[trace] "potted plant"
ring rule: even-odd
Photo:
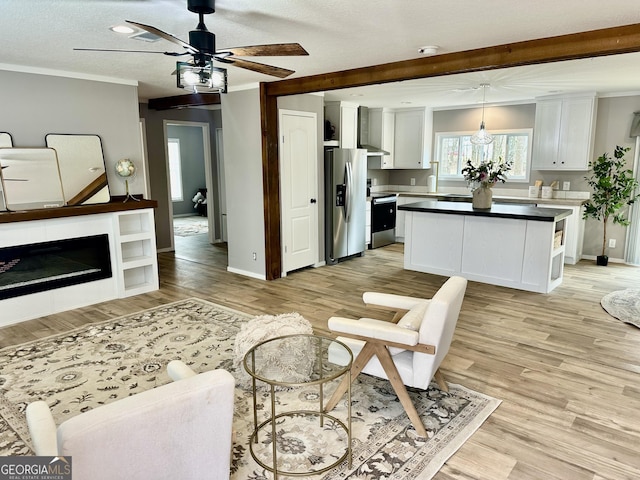
[[[630,223],[621,210],[625,207],[632,204],[639,195],[634,193],[639,184],[633,176],[632,170],[626,168],[625,153],[631,149],[627,147],[616,146],[613,157],[606,152],[596,159],[590,162],[590,166],[593,171],[591,175],[585,178],[588,184],[594,189],[590,200],[586,203],[583,218],[591,218],[603,222],[602,250],[601,255],[597,256],[597,264],[605,266],[609,263],[607,254],[606,256],[607,226],[610,217],[613,222],[627,227]]]

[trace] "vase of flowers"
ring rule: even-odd
[[[467,160],[467,165],[460,171],[472,190],[472,203],[474,209],[490,209],[492,202],[492,192],[491,188],[498,182],[506,183],[506,174],[512,169],[512,162],[504,162],[499,156],[498,161],[487,161],[474,165],[471,160]]]

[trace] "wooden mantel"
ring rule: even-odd
[[[0,212],[0,224],[27,221],[69,217],[105,213],[109,213],[132,210],[151,208],[157,208],[158,202],[154,200],[141,199],[138,201],[131,200],[123,201],[125,197],[112,197],[109,203],[73,206],[67,206],[56,208],[39,209],[18,211]]]

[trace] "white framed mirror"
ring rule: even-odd
[[[8,147],[12,147],[13,146],[12,142],[12,138],[10,134],[6,132],[0,132],[0,148]]]
[[[99,135],[51,134],[47,134],[45,138],[47,147],[55,149],[57,155],[65,199],[67,205],[75,205],[105,203],[110,202],[110,196],[101,141]]]
[[[12,138],[10,134],[6,132],[0,132],[0,148],[8,147],[12,147]],[[4,198],[4,194],[2,186],[2,182],[0,179],[0,211],[6,211],[6,204]],[[1,180],[2,174],[0,170],[0,178]]]
[[[65,205],[64,197],[55,149],[47,148],[0,148],[0,166],[2,170],[2,180],[6,209],[14,211],[46,208],[61,207]]]

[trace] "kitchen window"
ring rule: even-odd
[[[470,140],[474,132],[449,132],[436,134],[436,158],[439,163],[439,170],[438,175],[440,179],[451,180],[463,180],[461,171],[469,158],[476,165],[483,161],[498,161],[500,157],[504,161],[513,161],[513,167],[508,176],[509,181],[529,182],[530,161],[532,146],[533,129],[519,129],[517,130],[490,131],[495,140],[489,145],[473,145]]]

